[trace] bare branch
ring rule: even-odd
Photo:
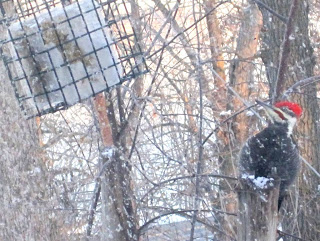
[[[87,232],[86,230],[87,237],[91,236],[92,229],[94,218],[95,213],[98,202],[100,195],[101,190],[101,186],[100,182],[97,182],[94,189],[94,193],[92,201],[91,206],[89,213],[88,223],[87,228]]]
[[[279,14],[272,9],[262,2],[258,0],[253,0],[257,5],[263,8],[264,8],[272,14],[280,19],[282,22],[287,23],[288,19]]]
[[[164,52],[166,44],[164,42],[163,46],[160,51],[161,51],[160,54],[158,63],[152,79],[151,82],[151,83],[147,92],[147,96],[149,96],[152,90],[153,84],[155,83],[161,64],[163,57]],[[136,138],[137,140],[139,126],[140,126],[143,114],[143,112],[146,106],[146,100],[143,104],[138,120],[138,124],[137,124],[133,140],[133,143],[131,149],[129,153],[128,159],[130,160],[132,155],[135,148]],[[180,0],[178,0],[176,4],[175,10],[173,16],[172,15],[172,20],[174,20],[177,14],[179,8],[178,7]],[[165,39],[167,39],[171,31],[171,24],[168,29],[166,34]]]
[[[264,123],[265,121],[260,117],[261,116],[250,108],[257,106],[257,104],[252,104],[254,105],[249,105],[243,109],[240,110],[236,112],[232,115],[227,118],[218,124],[217,125],[215,129],[204,139],[203,144],[204,145],[209,139],[221,126],[223,124],[234,118],[238,115],[249,109],[263,120]]]
[[[200,128],[199,129],[199,136],[198,141],[199,145],[198,154],[198,159],[196,173],[195,195],[193,216],[191,224],[190,241],[193,241],[194,237],[195,225],[197,220],[197,216],[200,203],[200,179],[199,175],[203,174],[202,173],[203,165],[203,146],[202,142],[203,136],[203,82],[202,78],[203,74],[202,75],[203,71],[200,64],[200,50],[201,52],[199,33],[198,25],[195,26],[196,31],[197,41],[197,53],[196,57],[197,61],[196,66],[196,72],[197,80],[199,87],[199,113],[200,117],[199,124]],[[196,22],[195,4],[194,3],[193,12],[193,17]]]
[[[228,215],[237,216],[237,214],[233,213],[224,212],[219,210],[197,210],[192,209],[188,210],[173,210],[165,212],[151,219],[140,227],[139,232],[140,234],[145,232],[148,226],[153,223],[157,220],[163,217],[175,214],[179,214],[192,212],[197,211],[206,212],[210,212],[214,211],[215,212],[224,214]],[[200,221],[199,219],[198,221]]]
[[[155,55],[160,52],[173,42],[177,38],[185,32],[186,32],[192,28],[204,19],[214,11],[220,6],[230,1],[228,1],[228,0],[227,1],[223,1],[221,2],[216,6],[212,9],[210,10],[204,15],[188,27],[183,30],[184,31],[179,33],[175,36],[169,41],[162,46],[163,47],[159,49],[150,55],[146,57],[148,58],[148,59],[153,57]]]
[[[148,194],[152,192],[156,189],[167,183],[172,182],[173,182],[184,179],[195,178],[196,176],[197,175],[188,175],[190,176],[186,176],[178,177],[166,180],[159,183],[155,184],[155,186],[148,191],[141,199],[142,202]],[[208,177],[221,178],[228,179],[236,181],[237,179],[236,177],[226,176],[227,175],[210,174],[202,174],[197,176],[201,177]]]
[[[284,91],[285,81],[284,77],[285,77],[290,50],[290,38],[291,34],[293,31],[294,17],[298,7],[298,0],[293,0],[291,5],[285,32],[280,55],[280,60],[277,78],[273,92],[272,97],[272,102],[275,102],[280,97],[280,93]]]
[[[277,240],[279,240],[286,236],[293,238],[296,240],[306,241],[308,240],[303,239],[288,233],[278,230],[277,229],[277,234],[278,232],[279,236]]]
[[[311,171],[312,169],[312,173],[313,171],[316,175],[317,176],[320,178],[320,175],[318,171],[317,173],[317,170],[311,166],[308,162],[309,161],[306,161],[301,155],[300,157],[301,159],[306,165]]]
[[[320,76],[312,76],[314,77],[307,78],[299,81],[295,83],[285,91],[281,97],[281,98],[285,98],[291,93],[297,89],[298,87],[303,86],[303,87],[314,83],[320,81]]]

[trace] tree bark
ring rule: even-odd
[[[259,9],[255,3],[250,3],[245,10],[239,33],[238,42],[237,40],[236,58],[233,63],[231,70],[230,77],[230,81],[237,93],[243,98],[247,100],[252,99],[252,93],[251,89],[254,81],[254,77],[253,72],[255,67],[253,62],[257,53],[258,41],[262,24],[262,17],[261,13]],[[246,114],[241,114],[235,117],[235,121],[234,130],[236,138],[239,143],[243,143],[248,138],[249,130],[249,118]],[[243,107],[243,103],[237,98],[235,98],[233,104],[235,110],[239,110]]]
[[[238,221],[238,236],[237,241],[252,241],[256,240],[263,241],[275,241],[278,221],[278,201],[280,181],[278,180],[274,180],[270,183],[269,183],[267,188],[262,189],[257,187],[253,184],[247,179],[240,179],[240,183],[241,189],[238,190],[238,200],[239,204]]]
[[[288,60],[288,64],[285,74],[285,89],[300,80],[313,76],[313,71],[315,64],[313,53],[308,34],[308,1],[302,0],[298,2],[298,8],[294,17],[294,30],[290,38],[290,52]],[[309,170],[303,167],[300,175],[298,184],[299,192],[299,196],[292,196],[293,200],[299,199],[297,208],[299,208],[298,216],[289,216],[287,213],[284,217],[284,231],[291,233],[301,234],[301,238],[308,240],[320,240],[320,231],[315,227],[319,227],[320,214],[316,199],[317,179],[311,174]],[[318,127],[317,122],[319,118],[319,107],[316,100],[317,92],[315,83],[302,89],[304,94],[296,94],[291,96],[291,100],[297,102],[303,107],[304,111],[303,115],[298,124],[296,135],[301,155],[313,166],[319,171],[320,144]],[[279,57],[285,29],[285,24],[262,7],[264,30],[262,37],[263,42],[261,51],[262,59],[265,65],[268,79],[270,86],[270,90],[274,90],[277,76],[279,61]],[[289,15],[289,10],[292,0],[279,1],[275,0],[263,0],[263,2],[275,11],[285,17]],[[298,226],[293,225],[292,219],[298,220]],[[294,208],[290,203],[290,208]]]
[[[212,67],[216,74],[213,81],[210,79],[204,79],[203,83],[206,97],[211,101],[213,111],[218,111],[218,113],[227,110],[228,105],[227,96],[225,65],[222,49],[223,49],[223,37],[216,10],[214,11],[206,17],[207,24],[210,43],[210,47]],[[230,184],[227,180],[224,180],[221,186],[220,195],[220,201],[222,208],[225,212],[236,213],[236,198],[234,192],[227,191]],[[228,215],[224,215],[219,218],[219,220],[222,229],[227,235],[220,233],[219,238],[221,240],[229,240],[236,235],[235,224],[235,218]],[[226,157],[222,156],[218,156],[221,163],[220,169],[222,173],[232,176],[235,175],[233,162],[232,161],[231,156]],[[217,133],[222,151],[223,150],[229,152],[230,143],[228,126],[227,128],[221,128]],[[214,0],[206,0],[204,3],[206,14],[215,7],[218,1]],[[215,85],[212,89],[211,81]],[[219,120],[221,117],[217,117]],[[212,200],[213,204],[214,200]]]
[[[231,65],[230,72],[230,82],[238,94],[244,99],[248,100],[251,94],[250,86],[253,81],[253,76],[254,64],[250,61],[254,60],[257,50],[259,33],[262,25],[262,17],[258,8],[254,3],[250,3],[245,10],[243,16],[239,32],[239,36],[237,41],[236,58]],[[249,132],[249,118],[244,113],[236,117],[233,123],[232,130],[234,134],[236,143],[240,145],[247,139]],[[221,201],[225,207],[225,211],[231,213],[236,212],[237,208],[237,200],[235,192],[225,192],[230,184],[223,180],[221,191],[220,191],[222,200]],[[221,172],[227,175],[236,175],[236,166],[231,155],[227,158],[221,158]],[[235,236],[236,232],[236,221],[234,217],[225,215],[224,217],[223,224],[224,230],[231,235]],[[238,98],[234,98],[232,104],[233,104],[232,108],[235,110],[239,110],[243,107],[243,103]],[[230,152],[230,147],[233,144],[229,136],[222,147],[226,152]],[[220,137],[224,136],[228,136],[228,134],[220,135]],[[229,239],[226,237],[222,237],[220,238]],[[226,140],[222,138],[221,140]]]
[[[101,239],[107,241],[132,241],[137,240],[137,228],[136,215],[133,202],[134,202],[130,174],[131,169],[123,156],[124,156],[119,147],[119,142],[115,139],[117,135],[115,134],[116,130],[114,121],[110,121],[111,116],[107,114],[107,109],[106,100],[102,92],[94,98],[96,112],[98,118],[102,141],[104,146],[101,155],[102,162],[101,164],[101,168],[106,170],[101,179],[102,212],[102,234]],[[111,114],[115,115],[114,110]]]
[[[215,76],[214,81],[214,91],[210,86],[209,81],[204,81],[204,85],[206,89],[211,91],[207,91],[206,96],[212,103],[217,110],[226,110],[226,105],[227,91],[225,86],[226,80],[225,67],[225,63],[222,50],[223,46],[223,38],[221,28],[220,29],[217,13],[216,11],[211,12],[213,13],[207,15],[206,20],[207,20],[208,32],[210,40],[210,48],[212,63],[213,68],[216,72],[218,76]],[[218,0],[206,0],[204,3],[205,8],[205,12],[207,13],[214,8],[217,4]]]

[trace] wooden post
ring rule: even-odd
[[[94,97],[94,104],[99,124],[99,125],[102,141],[105,147],[112,147],[114,143],[113,142],[112,132],[107,113],[107,109],[106,100],[103,93],[101,93]]]
[[[237,241],[276,241],[278,218],[278,205],[279,187],[280,183],[279,179],[268,181],[268,183],[262,188],[254,184],[255,180],[249,179],[240,179],[240,189],[238,189],[238,201],[239,205],[238,220],[238,237]]]

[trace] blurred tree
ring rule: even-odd
[[[0,240],[63,240],[68,237],[63,230],[65,227],[62,220],[65,218],[64,214],[54,213],[52,208],[57,206],[56,197],[54,193],[54,185],[52,185],[52,180],[45,163],[45,155],[39,146],[39,140],[37,136],[37,130],[35,121],[26,121],[21,111],[9,82],[3,59],[1,57],[0,62],[0,77],[1,81],[0,90],[0,147],[1,151],[0,160],[0,187],[1,193],[0,200],[1,204],[0,209],[2,214],[0,218]],[[7,38],[6,24],[2,20],[5,11],[7,17],[13,17],[15,13],[12,1],[0,2],[1,10],[0,15],[0,42]]]

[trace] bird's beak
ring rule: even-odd
[[[261,101],[257,100],[256,99],[257,104],[261,105],[265,110],[270,121],[275,122],[281,122],[284,120],[278,115],[284,113],[278,108],[272,106]]]
[[[265,108],[265,109],[269,109],[273,110],[274,108],[274,107],[259,100],[256,100],[257,104],[258,104]]]

